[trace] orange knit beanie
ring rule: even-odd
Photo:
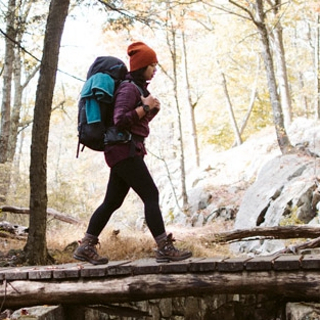
[[[145,67],[151,64],[156,63],[158,62],[157,57],[155,51],[142,42],[137,42],[130,44],[127,50],[128,55],[130,58],[130,71],[134,71]]]

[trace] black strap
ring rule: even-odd
[[[141,142],[143,143],[145,139],[144,137],[139,135],[133,134],[132,133],[132,138],[130,144],[130,151],[129,155],[130,157],[134,157],[135,154],[136,142]]]
[[[132,80],[126,79],[128,80],[124,80],[121,82],[128,82],[134,84],[136,88],[137,88],[140,93],[140,95],[144,96],[144,92],[142,88],[139,86]]]
[[[129,155],[130,157],[134,157],[135,153],[136,142],[144,142],[145,138],[142,136],[134,134],[132,134],[132,138],[130,144],[130,151]],[[143,89],[139,86],[132,80],[125,80],[122,82],[128,82],[134,84],[135,86],[139,91],[142,96],[144,96],[144,94]],[[142,104],[141,100],[138,104],[138,106]]]

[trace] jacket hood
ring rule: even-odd
[[[126,74],[128,73],[128,69],[123,61],[115,57],[109,56],[100,56],[102,57],[97,57],[93,64],[90,67],[87,74],[87,79],[88,79],[93,75],[97,73],[104,73],[108,74],[115,79],[118,80],[124,79]]]

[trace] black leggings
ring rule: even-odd
[[[142,157],[137,156],[128,158],[118,163],[111,169],[106,194],[103,203],[96,209],[91,218],[88,226],[87,233],[98,237],[109,220],[114,211],[118,209],[122,204],[131,187],[135,191],[144,203],[146,223],[154,238],[164,233],[165,229],[163,220],[159,205],[159,193],[157,188]]]

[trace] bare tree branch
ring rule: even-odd
[[[79,220],[75,218],[69,216],[63,213],[59,212],[54,209],[50,208],[47,209],[47,214],[55,219],[72,224],[79,224],[83,223]],[[0,208],[0,212],[7,212],[21,214],[30,214],[30,209],[25,207],[7,206],[1,206]]]

